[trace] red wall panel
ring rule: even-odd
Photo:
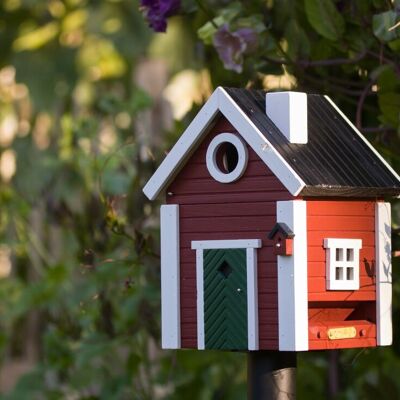
[[[238,181],[228,184],[223,184],[214,180],[208,172],[205,161],[208,144],[219,132],[236,132],[226,119],[221,116],[183,167],[167,190],[167,204],[180,204],[181,311],[181,330],[182,348],[197,348],[196,305],[196,274],[195,251],[190,248],[192,240],[263,239],[262,248],[257,249],[258,262],[259,310],[259,336],[261,349],[278,349],[277,277],[276,257],[272,251],[272,242],[266,238],[276,221],[276,201],[293,199],[280,182],[248,145],[249,160],[245,173]]]

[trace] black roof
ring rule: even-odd
[[[282,232],[285,237],[288,238],[294,238],[295,234],[293,232],[288,226],[287,224],[283,223],[276,223],[275,225],[268,235],[268,239],[273,239],[275,235],[279,232]]]
[[[342,196],[377,197],[400,194],[400,183],[398,179],[330,103],[324,96],[307,94],[308,124],[308,144],[291,144],[268,117],[265,111],[265,92],[261,90],[252,90],[236,88],[224,88],[229,95],[301,178],[306,185],[299,195],[308,196]]]

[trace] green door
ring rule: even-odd
[[[205,348],[210,349],[244,350],[248,348],[247,325],[247,284],[246,261],[246,249],[213,249],[204,251],[204,304]]]

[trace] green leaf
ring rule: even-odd
[[[373,16],[373,31],[376,37],[377,37],[384,42],[388,42],[399,38],[399,28],[390,29],[396,25],[397,21],[397,14],[394,10],[390,10]]]
[[[334,4],[331,0],[305,0],[305,7],[307,18],[312,27],[321,35],[329,40],[336,41],[342,37],[345,29],[345,22],[343,18],[336,8]]]
[[[375,77],[375,78],[379,79],[377,81],[379,89],[379,94],[386,92],[393,92],[396,88],[400,90],[400,79],[391,65],[384,65],[379,67],[371,73],[371,78]]]
[[[306,57],[310,54],[310,43],[306,34],[295,19],[292,19],[287,23],[285,31],[285,35],[287,39],[289,57],[293,58],[297,58],[297,56]]]
[[[133,92],[130,99],[129,100],[127,106],[127,111],[131,112],[131,113],[135,114],[148,108],[152,105],[152,100],[148,93],[143,90],[139,89],[141,88],[136,88]]]
[[[214,34],[217,32],[217,27],[219,27],[223,25],[225,21],[224,22],[224,17],[220,16],[218,17],[213,19],[213,24],[212,22],[208,22],[198,29],[197,33],[199,38],[206,44],[211,45]]]
[[[390,41],[388,44],[388,45],[394,52],[398,52],[399,54],[400,50],[400,39],[395,39],[397,40]],[[399,29],[400,29],[400,28],[396,28]]]
[[[261,14],[257,14],[249,17],[243,18],[238,19],[235,24],[235,29],[238,28],[252,28],[253,30],[259,34],[265,31],[266,29],[263,19],[263,17]]]
[[[275,3],[272,10],[273,14],[271,21],[274,26],[283,26],[286,24],[287,20],[292,18],[295,13],[295,8],[293,5],[293,1],[291,0],[281,0]]]
[[[224,8],[221,13],[221,17],[223,18],[224,22],[229,23],[233,21],[239,14],[244,12],[243,11],[242,5],[240,2],[237,1],[228,3],[229,5]]]
[[[208,22],[198,29],[197,33],[200,39],[206,44],[211,45],[212,43],[212,39],[217,30],[217,28],[225,24],[230,24],[238,15],[242,10],[242,5],[238,2],[233,2],[228,6],[223,9],[220,15],[213,19],[213,21]]]
[[[379,94],[378,101],[379,99],[379,105],[385,121],[395,127],[397,127],[400,121],[400,94],[391,92],[392,93],[385,93]]]

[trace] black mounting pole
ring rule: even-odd
[[[248,369],[247,374],[248,396],[248,400],[279,400],[296,399],[296,352],[264,351],[248,352]]]

